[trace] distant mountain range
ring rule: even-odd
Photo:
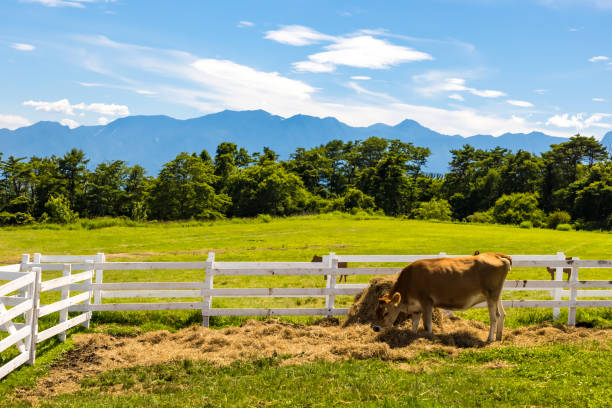
[[[459,148],[466,143],[478,148],[488,149],[499,146],[515,150],[521,149],[535,153],[540,153],[549,149],[549,145],[564,142],[564,138],[555,137],[538,132],[512,134],[508,133],[495,137],[488,135],[477,135],[468,137],[441,134],[408,119],[394,126],[376,124],[366,127],[352,127],[330,117],[326,118],[298,115],[288,118],[272,115],[262,110],[248,111],[226,111],[186,120],[180,120],[165,116],[130,116],[118,119],[104,126],[82,126],[72,129],[55,122],[39,122],[33,125],[14,130],[0,129],[0,151],[6,156],[39,156],[62,155],[73,147],[83,149],[93,165],[106,160],[124,160],[131,165],[139,164],[147,169],[150,174],[156,175],[163,164],[171,160],[180,152],[199,152],[206,148],[212,157],[219,142],[232,142],[252,152],[262,150],[266,145],[286,159],[298,147],[312,148],[336,138],[346,141],[359,139],[363,140],[371,136],[397,139],[430,148],[432,153],[428,161],[427,172],[446,173],[451,156],[449,150]],[[612,146],[612,131],[601,141],[606,146]]]

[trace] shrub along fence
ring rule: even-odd
[[[401,267],[368,267],[367,264],[406,264],[421,259],[462,256],[442,253],[434,255],[337,255],[332,253],[323,257],[323,263],[303,262],[216,262],[214,253],[209,253],[207,261],[185,262],[106,262],[104,253],[93,255],[77,256],[35,254],[31,261],[29,255],[23,255],[21,264],[0,267],[0,289],[0,329],[9,334],[0,340],[0,352],[14,345],[20,354],[0,368],[0,379],[24,363],[34,364],[37,344],[57,335],[61,342],[65,340],[67,330],[80,324],[88,327],[92,312],[102,311],[167,310],[201,310],[204,326],[208,326],[210,316],[237,316],[346,315],[349,309],[335,307],[335,297],[339,295],[355,295],[368,284],[336,284],[336,275],[386,275],[398,273]],[[562,252],[555,255],[512,255],[514,267],[555,268],[555,280],[506,280],[505,290],[548,290],[554,300],[503,300],[504,307],[552,308],[556,319],[560,308],[568,307],[568,324],[574,326],[576,321],[576,307],[612,307],[612,300],[578,300],[582,297],[591,298],[612,297],[612,280],[580,281],[579,273],[580,268],[612,268],[612,260],[592,260],[566,259]],[[325,288],[215,288],[213,284],[215,276],[290,276],[323,275],[327,277]],[[213,308],[213,297],[325,297],[325,308]],[[156,270],[202,270],[202,280],[195,282],[123,282],[103,283],[104,271]],[[195,298],[199,301],[152,303],[108,303],[113,298],[152,298]],[[38,318],[59,311],[59,323],[45,330],[38,332]],[[40,292],[60,291],[61,300],[42,306],[39,301]],[[42,271],[62,271],[62,277],[42,281]],[[338,269],[339,262],[348,262],[359,267]],[[563,269],[571,269],[570,281],[563,281]],[[69,319],[68,312],[81,313]],[[474,307],[487,307],[484,303]]]

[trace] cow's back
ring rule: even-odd
[[[483,294],[501,291],[502,287],[511,264],[511,258],[505,254],[491,253],[484,253],[476,256],[430,259],[417,261],[407,266],[400,274],[396,283],[396,289],[405,297],[421,299],[431,299],[436,306],[452,309],[464,309],[484,300]]]

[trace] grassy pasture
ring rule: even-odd
[[[122,369],[88,380],[78,394],[61,396],[43,401],[43,406],[169,406],[183,400],[185,406],[236,405],[306,406],[329,405],[342,402],[364,406],[491,406],[495,405],[606,406],[603,391],[611,385],[605,374],[610,371],[609,344],[596,344],[588,347],[556,345],[529,350],[507,347],[496,350],[472,350],[458,359],[441,356],[423,356],[422,361],[410,361],[401,366],[371,360],[340,363],[320,363],[304,366],[281,366],[277,360],[239,364],[220,370],[203,363],[181,362],[151,368]],[[365,217],[331,214],[273,220],[267,223],[260,220],[232,220],[215,222],[151,223],[95,229],[45,228],[5,228],[0,230],[0,264],[19,263],[21,253],[70,254],[93,254],[104,251],[109,261],[183,261],[205,260],[209,251],[215,251],[217,261],[309,261],[313,254],[435,254],[441,251],[451,254],[471,254],[474,250],[504,252],[512,254],[553,254],[560,251],[585,259],[612,259],[612,233],[523,229],[508,226],[426,222],[375,216]],[[169,312],[100,313],[95,315],[93,330],[120,335],[130,335],[163,328],[173,330],[200,322],[199,312]],[[28,405],[27,401],[15,400],[14,386],[29,386],[70,343],[58,345],[54,342],[42,350],[37,367],[23,368],[0,382],[0,402]],[[216,277],[214,287],[324,287],[323,277]],[[205,271],[183,270],[179,271],[106,271],[104,282],[139,281],[203,281]],[[214,307],[322,307],[324,298],[214,298]],[[506,323],[510,328],[553,319],[550,309],[509,309]],[[612,311],[608,309],[578,309],[578,321],[606,327],[612,326]],[[508,279],[548,279],[548,273],[542,268],[514,268]],[[580,271],[580,279],[609,279],[611,270],[592,270]],[[239,324],[244,318],[212,318],[213,327]],[[488,322],[485,310],[470,310],[463,315]],[[350,296],[337,296],[337,306],[348,306],[352,300]],[[59,293],[45,294],[42,304],[59,299]],[[126,391],[114,396],[103,391],[117,388],[119,383]],[[368,282],[368,276],[349,277],[349,283]],[[525,292],[509,292],[505,299],[526,297]],[[311,317],[295,317],[287,320],[305,323],[312,321]],[[58,317],[52,315],[41,323],[42,329]],[[547,292],[531,292],[532,297],[547,298]],[[131,302],[135,299],[113,299],[112,302]],[[142,301],[158,302],[166,300],[150,298]],[[43,279],[60,275],[49,273]],[[566,314],[562,312],[561,321],[566,321]],[[10,356],[2,355],[0,363]],[[569,384],[580,384],[573,390]]]

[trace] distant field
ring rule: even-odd
[[[253,219],[242,219],[205,223],[192,222],[154,223],[141,224],[137,227],[114,227],[88,230],[16,228],[4,228],[0,230],[0,263],[18,263],[21,253],[35,252],[65,254],[105,252],[114,260],[186,260],[205,259],[207,251],[215,251],[219,261],[284,260],[301,261],[310,259],[314,253],[322,254],[333,252],[344,254],[428,254],[442,251],[452,254],[471,254],[474,250],[526,254],[553,254],[562,250],[566,255],[590,259],[612,256],[612,233],[577,231],[560,231],[540,229],[522,229],[512,226],[457,223],[439,223],[383,217],[356,217],[348,215],[329,215],[277,218],[268,223]]]

